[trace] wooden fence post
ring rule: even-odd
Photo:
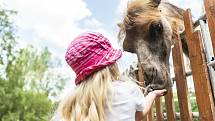
[[[193,27],[192,19],[190,10],[188,9],[184,14],[185,29],[186,37],[188,40],[189,57],[190,59],[193,76],[195,90],[197,102],[198,107],[200,115],[200,120],[203,121],[215,121],[214,104],[212,96],[212,92],[209,78],[208,77],[208,72],[207,67],[205,61],[205,56],[203,52],[202,42],[201,38],[202,39],[200,31],[198,31],[194,32]]]
[[[175,41],[175,45],[173,49],[172,50],[174,68],[177,91],[178,98],[180,111],[181,121],[192,121],[192,115],[191,106],[188,97],[188,89],[186,77],[184,63],[182,47],[181,42],[180,36],[178,32],[178,27],[177,29],[176,22],[174,26],[173,24],[173,41]]]
[[[175,113],[174,102],[172,89],[169,89],[167,95],[165,97],[165,102],[167,114],[167,120],[170,121],[175,121],[176,119]]]
[[[212,42],[213,46],[214,55],[215,57],[215,0],[204,0],[205,10],[206,10],[206,14],[208,21],[209,28]]]
[[[138,67],[138,78],[139,80],[137,81],[142,82],[140,86],[145,87],[143,77],[141,65],[139,62]],[[143,120],[142,118],[142,121],[147,121],[147,116],[145,116]]]
[[[149,112],[148,115],[148,121],[154,121],[154,117],[153,106],[152,107]]]
[[[203,38],[204,49],[205,55],[206,53],[206,58],[207,62],[210,62],[213,56],[214,56],[213,51],[212,43],[211,41],[210,34],[207,22],[200,20],[199,23],[200,21],[200,25]],[[215,70],[211,67],[213,66],[208,66],[209,74],[212,87],[213,97],[215,100]]]
[[[163,113],[162,112],[162,98],[160,97],[161,98],[157,98],[155,99],[156,113],[156,118],[157,120],[155,121],[164,121]]]

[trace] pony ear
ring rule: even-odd
[[[161,2],[161,0],[150,0],[151,5],[154,7],[158,7]]]

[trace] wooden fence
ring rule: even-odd
[[[215,121],[215,111],[213,94],[213,90],[215,91],[213,84],[211,77],[209,73],[210,72],[209,68],[207,64],[208,59],[206,59],[205,49],[206,45],[204,45],[203,40],[208,41],[202,38],[203,35],[200,30],[194,30],[193,25],[191,14],[191,11],[188,9],[184,14],[185,33],[188,40],[187,43],[188,43],[189,57],[191,66],[195,92],[197,105],[199,112],[197,113],[200,121]],[[180,40],[180,36],[178,32],[172,35],[176,37],[175,41],[175,45],[172,51],[176,85],[178,98],[178,102],[180,110],[180,113],[176,113],[174,105],[173,93],[171,89],[165,97],[165,106],[167,107],[162,107],[162,99],[155,99],[155,104],[156,112],[150,111],[148,115],[143,121],[154,121],[152,120],[161,121],[165,121],[164,117],[166,117],[168,121],[176,121],[176,117],[180,116],[180,121],[193,121],[193,117],[196,113],[191,112],[191,106],[189,96],[184,63],[182,48],[181,42]],[[204,0],[204,3],[206,12],[207,22],[209,26],[210,36],[211,36],[212,46],[215,53],[215,0]],[[140,81],[143,81],[142,78],[141,68],[140,67],[138,72]],[[166,114],[163,113],[163,108],[166,108]],[[172,31],[178,31],[177,29]]]

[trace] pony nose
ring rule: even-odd
[[[156,22],[158,21],[153,21],[150,25],[149,30],[151,37],[157,37],[163,33],[163,26],[161,22],[160,21]]]
[[[143,73],[144,71],[143,75],[146,86],[152,83],[153,83],[154,80],[156,80],[158,74],[158,70],[157,69],[152,67],[147,67],[149,68],[145,67],[147,68],[143,68]]]
[[[159,71],[157,68],[153,67],[144,67],[143,69],[142,67],[143,73],[143,78],[145,82],[145,86],[146,86],[150,85],[153,90],[156,89],[165,89],[163,88],[170,89],[168,88],[172,87],[171,80],[168,73],[167,71],[166,73],[167,69],[166,71],[162,70],[164,71]]]

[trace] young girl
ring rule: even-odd
[[[67,50],[65,58],[69,66],[73,69],[76,74],[75,84],[77,85],[75,89],[59,104],[59,108],[60,116],[63,121],[135,121],[141,121],[151,107],[153,102],[156,97],[161,97],[166,90],[158,90],[150,92],[145,98],[141,91],[136,84],[121,77],[116,61],[121,57],[123,51],[113,48],[107,38],[99,33],[92,32],[88,33],[84,33],[79,36],[72,41]]]

